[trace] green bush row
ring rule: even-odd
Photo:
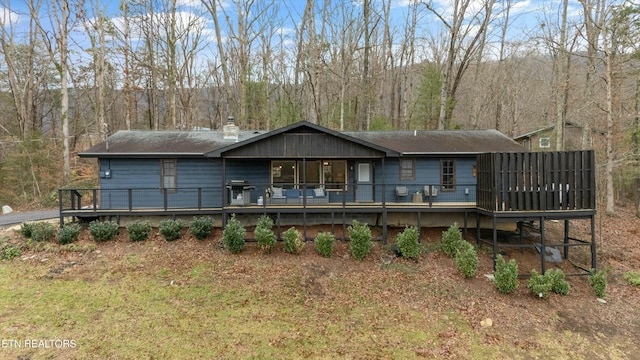
[[[532,295],[541,298],[546,298],[552,293],[563,295],[567,295],[570,291],[570,285],[566,280],[565,275],[561,269],[552,269],[548,270],[543,274],[539,274],[535,269],[531,271],[531,275],[527,283],[527,287]],[[502,255],[498,255],[496,261],[496,269],[494,273],[494,280],[496,288],[500,293],[507,294],[511,293],[516,290],[519,284],[518,279],[518,267],[515,260],[505,261]],[[588,278],[589,283],[592,287],[596,296],[600,298],[604,298],[607,285],[606,275],[604,271],[597,271],[592,270]]]
[[[467,278],[475,276],[478,266],[478,256],[474,246],[463,240],[459,227],[455,223],[442,233],[442,250],[448,255],[454,257],[456,266],[463,276]],[[528,289],[535,296],[547,298],[551,292],[562,295],[568,295],[570,287],[561,269],[551,269],[542,274],[533,269],[527,284]],[[497,255],[494,281],[497,291],[503,294],[513,293],[518,287],[518,266],[514,259],[507,262],[501,255]],[[355,220],[348,228],[350,240],[349,252],[356,259],[364,259],[373,248],[371,231],[368,225]],[[419,240],[419,230],[415,227],[408,227],[394,238],[399,255],[418,261],[422,250]],[[246,231],[233,214],[223,231],[222,244],[230,253],[238,253],[244,249]],[[254,231],[259,249],[264,253],[272,252],[277,240],[272,228],[275,222],[269,216],[264,215],[259,218]],[[48,222],[22,223],[19,233],[24,237],[37,242],[48,241],[56,236],[55,226]],[[110,241],[119,233],[119,225],[112,221],[94,221],[89,224],[89,233],[96,242]],[[292,227],[282,233],[284,251],[294,254],[300,253],[304,247],[305,243],[299,230]],[[189,228],[194,237],[201,240],[212,234],[214,223],[212,217],[195,217]],[[159,226],[159,233],[168,241],[178,240],[185,225],[182,220],[162,220]],[[150,222],[137,220],[126,226],[131,241],[142,241],[148,238],[152,228]],[[330,233],[319,233],[314,240],[315,248],[319,255],[327,258],[332,255],[335,241],[334,235]],[[70,224],[58,229],[57,236],[58,242],[63,245],[70,244],[77,240],[81,230],[79,224]],[[607,281],[605,272],[591,270],[588,280],[597,297],[605,297]],[[12,244],[0,248],[0,259],[9,260],[21,255],[21,248]],[[624,276],[633,285],[640,283],[639,274],[630,272]]]
[[[80,226],[77,224],[69,224],[57,229],[57,231],[55,225],[49,222],[42,221],[42,222],[23,223],[19,231],[18,232],[25,238],[30,239],[36,242],[50,241],[57,237],[58,242],[63,245],[71,243],[76,241],[80,233]]]

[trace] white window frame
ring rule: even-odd
[[[551,141],[549,137],[540,137],[539,140],[539,148],[550,148],[551,146]]]
[[[177,159],[162,159],[160,163],[161,163],[161,170],[160,179],[161,183],[160,186],[162,190],[166,189],[170,192],[175,192],[177,189]],[[171,166],[167,165],[171,164]],[[166,186],[171,185],[173,186]]]

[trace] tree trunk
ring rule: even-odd
[[[556,144],[555,149],[558,151],[564,151],[564,136],[565,114],[566,103],[567,99],[565,95],[568,87],[568,73],[567,68],[568,64],[566,47],[567,41],[567,16],[568,0],[563,0],[563,7],[561,21],[560,39],[557,51],[556,64],[555,88],[554,90],[556,105],[556,124],[555,128],[556,134]]]
[[[613,62],[615,58],[614,53],[614,47],[609,44],[608,33],[606,26],[603,29],[603,49],[605,58],[606,98],[606,164],[605,168],[606,186],[606,212],[612,215],[615,211],[613,177],[614,158],[613,145],[613,128],[614,124],[613,109],[613,92],[614,82],[613,70],[614,66]]]
[[[220,66],[223,76],[223,84],[221,84],[222,89],[223,87],[224,102],[221,116],[233,116],[233,98],[231,90],[230,76],[227,64],[228,60],[228,57],[223,45],[225,43],[221,33],[219,21],[218,19],[217,0],[203,1],[202,2],[208,10],[213,20],[216,39],[216,44],[220,59]]]
[[[632,147],[636,155],[635,156],[636,167],[640,167],[640,74],[636,74],[635,95],[635,104],[634,108],[635,112],[633,120],[632,137]],[[636,217],[640,218],[640,174],[635,173],[633,181],[634,185],[634,190],[633,188],[636,213]]]

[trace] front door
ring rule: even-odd
[[[357,168],[356,173],[356,201],[361,202],[371,202],[374,200],[373,191],[373,167],[371,162],[360,162],[356,164]]]

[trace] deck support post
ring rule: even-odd
[[[468,221],[467,216],[467,212],[465,209],[464,213],[464,217],[463,224],[464,222],[463,233],[463,237],[466,241],[467,237],[467,229]]]
[[[545,216],[541,217],[540,218],[540,225],[541,247],[540,251],[541,259],[541,273],[543,276],[546,270],[546,263],[545,259],[546,249],[545,228],[544,224],[545,220]]]
[[[382,222],[383,226],[382,231],[382,236],[383,244],[387,244],[388,229],[387,218],[387,213],[386,209],[383,209],[382,218]]]
[[[567,259],[568,259],[569,255],[569,245],[568,247],[569,241],[569,228],[570,224],[569,220],[565,220],[564,223],[564,245],[565,243],[564,250],[564,258]]]
[[[346,212],[344,210],[344,201],[343,204],[342,218],[343,232],[343,240],[347,240],[348,236],[347,235],[346,216]]]
[[[478,212],[476,212],[476,245],[480,245],[481,241],[481,232],[480,234],[481,226],[481,214]]]
[[[59,222],[60,228],[64,227],[63,207],[63,202],[62,197],[63,193],[62,189],[59,189],[58,192],[59,213]]]
[[[307,217],[306,206],[303,208],[305,209],[303,212],[303,236],[305,243],[307,240]]]
[[[597,269],[596,256],[596,248],[595,227],[595,216],[593,213],[590,217],[591,221],[591,252],[592,264],[592,268],[594,271]]]
[[[498,246],[497,225],[497,221],[496,216],[493,216],[493,266],[494,273],[496,269],[496,264],[498,252]]]
[[[421,213],[418,209],[417,214],[417,222],[418,238],[418,242],[420,242],[421,223]]]

